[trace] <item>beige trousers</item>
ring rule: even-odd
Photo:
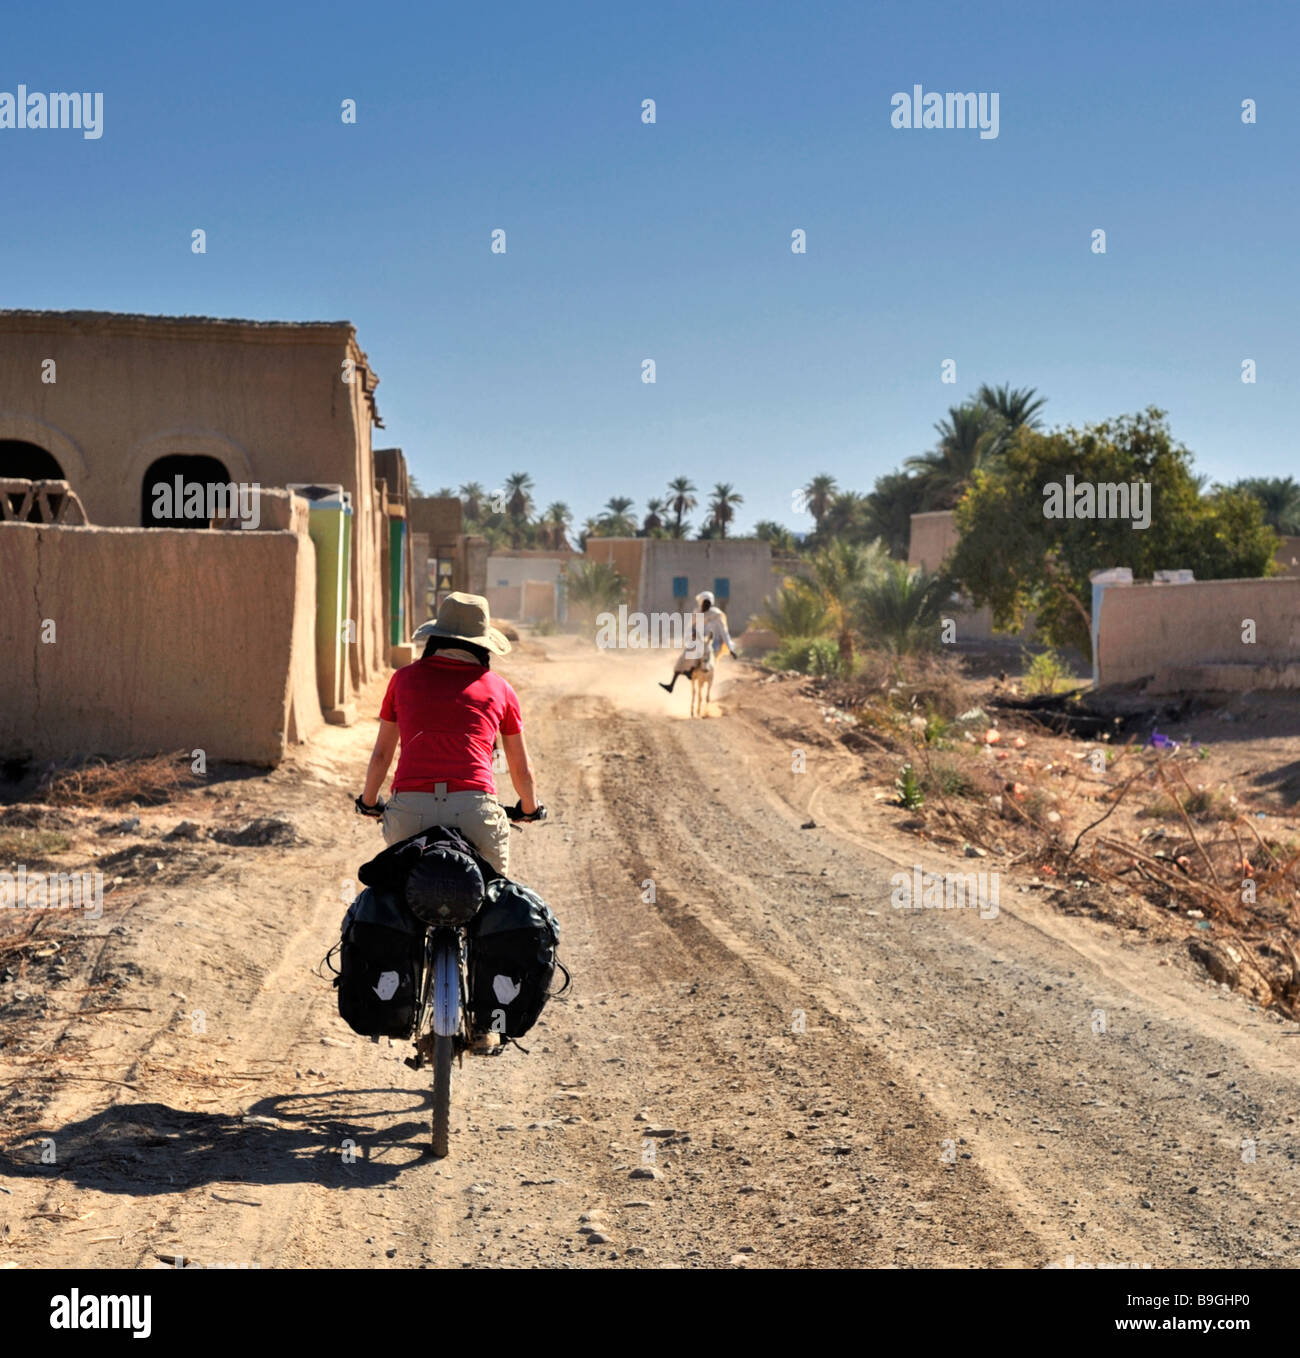
[[[405,792],[394,794],[386,804],[382,819],[382,828],[386,843],[390,845],[430,827],[440,825],[458,829],[480,854],[503,876],[508,872],[510,826],[505,812],[497,800],[488,793],[470,791],[447,793],[445,784],[437,784],[435,793]]]

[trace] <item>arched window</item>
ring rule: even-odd
[[[31,480],[65,480],[63,470],[57,460],[47,451],[38,445],[26,441],[13,439],[0,439],[0,478],[19,478]],[[24,499],[23,495],[9,494],[10,514],[20,514]]]
[[[231,480],[223,462],[210,456],[173,454],[161,457],[151,464],[142,479],[141,524],[146,527],[207,528],[216,487],[227,487]],[[224,493],[218,498],[218,505],[225,502]]]
[[[53,455],[38,445],[20,440],[0,439],[0,478],[22,478],[34,480],[47,479],[61,480],[65,478],[63,469]]]

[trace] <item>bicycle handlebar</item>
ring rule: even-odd
[[[539,803],[535,811],[527,814],[522,811],[520,800],[513,805],[503,807],[507,818],[519,828],[524,824],[541,822],[548,818],[547,808]],[[356,811],[366,817],[378,819],[382,817],[386,804],[381,797],[372,805],[365,803],[359,794],[355,799],[354,804]]]
[[[521,801],[517,801],[513,806],[506,806],[504,809],[507,816],[510,821],[517,824],[524,823],[539,822],[547,819],[548,815],[546,807],[539,803],[535,811],[527,814],[521,810]]]

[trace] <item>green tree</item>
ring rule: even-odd
[[[837,488],[835,477],[824,473],[813,476],[802,491],[805,505],[814,518],[816,530],[820,532],[825,517]]]
[[[602,535],[612,537],[630,537],[636,535],[636,523],[629,513],[634,503],[630,497],[616,496],[608,500],[599,519]]]
[[[562,550],[567,547],[567,534],[572,521],[572,512],[564,502],[554,502],[547,507],[539,526],[543,531],[543,538],[547,547],[553,550]]]
[[[734,520],[735,507],[743,502],[744,497],[735,491],[730,483],[716,483],[709,506],[711,522],[716,529],[719,537],[725,539],[727,535],[727,527]]]
[[[526,530],[527,520],[532,508],[532,498],[531,493],[533,486],[531,477],[525,473],[516,473],[507,477],[504,490],[506,495],[505,509],[509,520],[511,545],[517,549],[521,544]]]
[[[1000,416],[979,401],[969,401],[962,405],[950,408],[948,418],[935,424],[940,439],[935,450],[907,459],[905,466],[919,477],[924,487],[926,508],[931,509],[949,509],[955,506],[972,483],[977,471],[992,469],[1000,457],[1004,440],[1003,423]]]
[[[667,506],[665,500],[661,498],[652,498],[647,500],[646,511],[641,528],[640,535],[646,537],[663,537],[664,521],[663,517],[667,511]]]
[[[612,564],[598,561],[571,561],[564,570],[566,604],[569,611],[579,623],[592,624],[600,612],[613,611],[626,600],[627,585],[625,579]]]
[[[1235,482],[1229,489],[1249,495],[1261,504],[1265,520],[1278,533],[1289,536],[1300,536],[1300,487],[1291,476],[1267,478],[1255,477],[1242,479]]]
[[[976,398],[984,407],[1002,420],[1004,427],[1004,437],[1007,441],[1022,425],[1037,430],[1041,425],[1039,413],[1046,403],[1046,398],[1038,397],[1034,388],[1012,389],[1008,383],[996,388],[983,383]]]
[[[878,478],[871,493],[867,496],[864,518],[865,531],[869,537],[882,539],[892,557],[904,560],[909,556],[911,515],[922,511],[925,497],[925,484],[920,478],[898,470]]]
[[[997,469],[976,471],[973,489],[955,508],[959,542],[947,569],[976,605],[990,605],[998,628],[1017,631],[1030,610],[1036,611],[1038,631],[1054,645],[1090,650],[1092,570],[1128,565],[1136,578],[1149,578],[1157,568],[1190,567],[1198,579],[1253,577],[1268,572],[1278,539],[1264,521],[1259,502],[1237,490],[1202,495],[1190,469],[1191,453],[1172,441],[1163,412],[1154,408],[1088,426],[1043,433],[1023,426],[1008,445]],[[1047,517],[1045,511],[1069,475],[1076,485],[1149,485],[1149,528],[1136,528],[1133,519]]]
[[[826,610],[828,630],[835,636],[840,656],[842,671],[846,675],[852,672],[854,656],[854,627],[859,595],[868,583],[883,567],[888,558],[882,544],[874,543],[867,547],[842,540],[834,540],[810,557],[812,575],[809,583],[819,596]]]
[[[467,521],[476,522],[480,519],[482,508],[482,503],[486,493],[482,484],[472,481],[462,485],[459,490],[464,508],[464,514]]]
[[[755,524],[754,534],[756,538],[769,544],[773,552],[785,555],[793,555],[796,551],[796,543],[791,531],[778,522],[766,520],[762,520]]]
[[[938,641],[942,613],[950,592],[950,585],[937,574],[910,567],[903,561],[891,560],[859,590],[855,604],[854,619],[863,635],[898,655],[909,654],[932,648]]]
[[[697,502],[694,493],[696,488],[686,476],[680,476],[671,481],[668,488],[669,493],[668,504],[674,515],[671,534],[673,538],[680,539],[684,537],[687,527],[684,521],[686,515],[696,508]]]
[[[784,580],[775,594],[764,599],[758,618],[759,624],[775,632],[782,641],[810,639],[826,635],[830,629],[830,616],[826,601],[818,587],[812,582],[801,577],[789,577]]]
[[[832,496],[824,512],[819,529],[814,535],[814,542],[821,547],[831,540],[841,540],[862,545],[870,536],[867,530],[867,498],[857,491],[840,491]]]

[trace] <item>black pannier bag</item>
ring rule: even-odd
[[[559,923],[541,897],[527,887],[502,877],[488,883],[484,905],[468,928],[469,1009],[474,1030],[479,1033],[498,1032],[505,1038],[520,1038],[536,1023],[548,998],[558,962]]]
[[[388,889],[367,888],[355,898],[344,917],[338,951],[340,969],[336,981],[339,1014],[355,1032],[368,1037],[409,1038],[414,1032],[422,967],[425,926],[405,909],[400,895]]]
[[[461,833],[450,827],[431,827],[389,847],[360,868],[357,875],[365,885],[400,891],[407,907],[420,920],[429,925],[457,926],[469,922],[484,900],[485,878],[495,875]]]

